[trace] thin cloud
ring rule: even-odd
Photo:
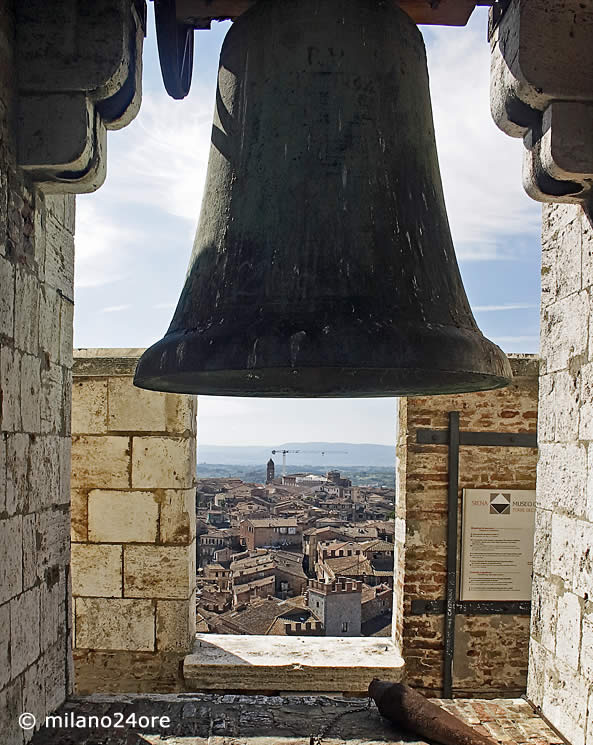
[[[537,304],[525,303],[517,303],[515,304],[487,305],[477,306],[473,306],[471,310],[478,312],[490,312],[509,311],[538,308]]]
[[[172,302],[163,302],[153,305],[153,308],[159,310],[164,309],[168,310],[175,309],[176,305],[176,303]]]
[[[135,230],[118,225],[108,211],[102,209],[98,201],[88,197],[84,198],[78,197],[77,202],[75,244],[75,290],[90,288],[113,283],[125,279],[128,274],[121,249],[122,245],[134,240]]]
[[[138,216],[149,211],[151,215],[161,213],[181,221],[185,228],[187,250],[191,248],[200,209],[210,145],[210,135],[214,104],[214,91],[204,91],[196,84],[196,94],[180,105],[170,99],[160,86],[155,93],[144,95],[139,116],[122,132],[112,133],[108,143],[108,175],[105,185],[95,194],[80,196],[77,201],[76,254],[76,288],[91,288],[128,279],[138,273],[133,264],[142,259],[143,246],[154,244],[155,236]],[[127,220],[121,218],[121,205],[126,205]]]
[[[101,312],[106,313],[120,312],[125,311],[131,308],[131,304],[123,304],[125,305],[120,305],[108,306],[101,309]]]
[[[162,88],[145,96],[137,119],[128,126],[135,136],[114,143],[113,158],[117,158],[118,168],[109,183],[111,198],[153,209],[159,210],[188,222],[188,239],[191,243],[199,215],[210,147],[210,138],[214,108],[214,90],[201,90],[196,82],[194,95],[179,104],[171,100]]]
[[[506,246],[510,236],[539,237],[541,208],[523,192],[521,176],[523,146],[521,140],[512,139],[498,130],[491,118],[489,100],[490,49],[486,41],[487,13],[478,8],[465,28],[437,27],[425,28],[433,110],[440,165],[450,225],[459,258],[464,260],[511,259],[513,255]]]
[[[539,336],[535,335],[526,335],[524,336],[502,336],[494,337],[492,340],[498,344],[504,343],[505,344],[533,343],[539,343]]]

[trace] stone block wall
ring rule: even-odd
[[[146,391],[132,386],[134,367],[142,350],[75,350],[72,415],[72,591],[74,599],[74,651],[76,691],[83,692],[112,691],[169,691],[183,688],[179,673],[179,661],[190,649],[195,630],[195,485],[196,463],[196,397]]]
[[[20,745],[34,734],[18,728],[18,714],[28,710],[40,721],[63,701],[71,686],[69,507],[70,419],[74,246],[74,197],[45,197],[17,170],[15,141],[17,98],[14,86],[17,78],[14,62],[15,31],[12,3],[0,2],[0,477],[0,732],[3,745]]]
[[[591,745],[593,740],[593,350],[591,293],[593,288],[593,232],[591,220],[580,207],[572,205],[546,205],[543,210],[542,273],[540,414],[538,438],[541,452],[537,477],[536,543],[534,557],[534,579],[528,696],[573,745]]]
[[[538,370],[537,357],[511,357],[514,380],[507,388],[471,394],[400,399],[399,406],[397,517],[406,519],[404,584],[403,591],[403,654],[408,682],[431,695],[441,695],[443,679],[444,614],[414,615],[411,610],[412,600],[445,600],[446,594],[448,449],[446,445],[416,444],[416,432],[419,428],[448,429],[448,411],[460,411],[460,430],[502,432],[535,432],[537,424]],[[527,676],[529,633],[529,617],[514,615],[467,616],[459,614],[456,619],[453,689],[454,696],[511,696],[524,694]],[[537,449],[527,448],[461,446],[459,469],[460,504],[459,525],[461,521],[461,489],[466,488],[535,489]]]

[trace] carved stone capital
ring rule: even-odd
[[[593,201],[593,5],[577,0],[512,0],[491,37],[491,110],[495,123],[510,136],[523,137],[525,148],[523,174],[523,183],[528,194],[537,201],[589,204]]]
[[[88,2],[73,0],[25,0],[16,4],[17,24],[17,58],[19,74],[19,96],[17,142],[19,164],[46,192],[79,193],[94,191],[104,182],[105,174],[106,130],[122,128],[133,119],[140,107],[142,45],[145,32],[145,0],[95,0]]]

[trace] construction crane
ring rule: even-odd
[[[304,450],[306,451],[301,451],[299,452],[308,453],[315,453],[320,454],[325,457],[326,453],[333,454],[346,454],[349,452],[347,451],[325,450]]]
[[[282,476],[286,476],[286,453],[313,453],[320,454],[325,457],[326,453],[335,454],[347,454],[349,451],[323,450],[303,450],[305,451],[298,450],[277,449],[270,451],[274,454],[281,453],[283,457],[282,466]]]
[[[288,449],[276,450],[275,449],[271,451],[273,455],[280,453],[282,454],[282,476],[286,476],[286,453],[299,453],[299,450],[286,450]]]

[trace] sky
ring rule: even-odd
[[[198,219],[209,151],[219,49],[230,23],[215,23],[210,31],[196,31],[193,80],[190,95],[181,102],[168,97],[161,82],[150,3],[148,36],[144,46],[143,101],[139,115],[126,129],[108,133],[107,181],[96,193],[77,197],[75,281],[75,347],[146,347],[163,337],[182,288]],[[448,214],[457,255],[468,298],[482,332],[509,353],[534,353],[538,351],[541,206],[529,199],[521,187],[522,143],[498,131],[489,113],[489,46],[486,39],[487,8],[476,8],[466,28],[421,26],[426,43],[438,153]],[[279,445],[285,442],[331,441],[394,444],[396,404],[395,398],[334,400],[320,399],[257,399],[202,396],[198,404],[199,437],[202,443],[221,445]]]

